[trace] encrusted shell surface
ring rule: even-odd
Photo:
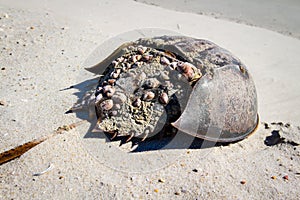
[[[136,41],[122,45],[100,64],[107,68],[100,79],[98,88],[109,88],[108,95],[102,90],[96,92],[95,96],[101,95],[101,102],[97,97],[96,108],[99,128],[108,132],[115,132],[119,135],[127,135],[137,137],[147,137],[152,134],[173,132],[174,127],[196,137],[219,142],[230,142],[239,140],[244,138],[254,131],[258,123],[256,90],[252,79],[245,65],[228,51],[209,41],[181,36],[163,36],[152,38],[143,38]],[[99,106],[103,101],[118,105],[106,110]],[[123,101],[113,102],[121,96]]]

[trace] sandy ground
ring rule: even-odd
[[[147,4],[184,12],[190,12],[202,15],[206,15],[218,18],[225,19],[236,22],[260,27],[272,30],[293,37],[300,38],[300,20],[299,16],[300,8],[300,2],[296,0],[254,0],[250,1],[230,0],[184,0],[186,1],[178,0],[135,0]]]
[[[76,90],[60,90],[96,77],[84,69],[87,60],[97,47],[108,38],[133,29],[151,27],[167,29],[198,38],[208,39],[231,51],[247,65],[256,84],[258,95],[261,124],[255,134],[240,142],[226,146],[190,149],[171,147],[167,149],[148,151],[131,154],[122,151],[117,142],[110,142],[103,136],[91,136],[89,123],[47,141],[29,151],[18,159],[0,166],[0,199],[205,199],[299,199],[300,159],[299,145],[300,141],[300,112],[300,85],[298,80],[300,57],[300,40],[264,29],[213,18],[208,16],[173,11],[126,0],[121,3],[117,1],[100,1],[90,0],[76,3],[69,1],[18,1],[14,2],[3,0],[0,4],[0,81],[0,98],[2,102],[0,108],[0,151],[6,150],[35,138],[48,134],[59,127],[79,120],[75,114],[64,114],[77,100],[78,95]],[[284,140],[279,144],[268,147],[265,143],[266,137],[276,133],[276,129]],[[50,163],[52,167],[50,171],[40,176],[32,175],[46,169]],[[89,60],[89,64],[95,64],[101,60]],[[270,126],[267,130],[264,122]]]

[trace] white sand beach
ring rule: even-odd
[[[83,1],[16,1],[0,0],[0,151],[2,152],[29,141],[49,134],[61,126],[79,121],[77,114],[64,114],[78,99],[77,89],[61,90],[97,77],[84,69],[87,63],[92,65],[100,62],[102,58],[89,60],[92,54],[108,39],[128,31],[146,28],[166,29],[180,34],[209,40],[230,51],[246,65],[254,80],[257,89],[260,124],[257,131],[247,139],[225,146],[186,149],[173,147],[174,148],[138,152],[134,154],[122,152],[118,142],[110,142],[103,136],[93,136],[88,123],[52,138],[33,148],[19,158],[0,166],[0,199],[300,199],[300,159],[300,86],[298,75],[300,71],[300,43],[297,19],[286,27],[293,34],[287,34],[280,25],[268,26],[268,20],[255,24],[259,19],[252,17],[254,26],[238,23],[236,18],[229,22],[230,17],[215,17],[204,12],[200,15],[189,9],[168,10],[165,5],[161,7],[128,0],[120,1],[101,1],[91,0]],[[295,13],[300,4],[294,1],[294,8],[284,2],[281,7],[285,14],[291,8],[292,18],[299,19],[300,15]],[[273,133],[280,133],[279,144],[269,146],[265,144],[265,139]],[[49,167],[50,171],[38,176],[33,176]],[[207,12],[217,12],[206,4]],[[289,16],[282,18],[279,13],[276,19],[289,19]]]

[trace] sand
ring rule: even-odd
[[[247,1],[233,0],[192,0],[188,1],[174,0],[136,0],[136,1],[145,3],[151,5],[184,12],[190,12],[202,15],[207,15],[219,19],[224,19],[235,22],[264,28],[278,32],[293,37],[300,38],[300,20],[299,15],[300,9],[300,5],[299,1],[293,0],[266,0],[262,1],[258,0]]]
[[[59,91],[77,83],[88,84],[97,76],[83,69],[102,60],[91,56],[104,41],[121,33],[146,27],[166,29],[194,37],[208,39],[229,50],[246,64],[255,82],[258,94],[259,112],[261,122],[257,131],[249,138],[235,144],[206,148],[177,148],[176,144],[160,150],[147,150],[134,154],[126,153],[118,142],[109,142],[107,137],[91,134],[89,123],[50,139],[29,151],[19,158],[0,166],[0,199],[205,199],[299,199],[300,159],[299,145],[300,141],[300,113],[300,85],[298,80],[300,57],[300,43],[298,39],[269,30],[203,15],[174,11],[127,0],[121,2],[115,1],[60,1],[42,2],[38,1],[14,2],[3,0],[0,4],[0,81],[0,122],[0,151],[4,151],[35,138],[49,134],[60,126],[78,121],[79,114],[64,114],[78,99],[77,89]],[[278,129],[283,141],[275,145],[266,145],[266,137],[276,133]],[[44,170],[50,165],[53,167],[45,174],[38,176],[33,175]],[[267,130],[264,123],[270,125]]]

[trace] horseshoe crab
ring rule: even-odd
[[[65,113],[83,109],[94,105],[98,122],[96,128],[112,135],[111,139],[117,136],[127,136],[129,141],[134,137],[142,140],[160,134],[165,135],[174,134],[179,130],[195,137],[217,142],[233,142],[243,139],[255,131],[258,125],[257,100],[255,85],[245,65],[228,51],[209,41],[182,36],[163,36],[150,38],[142,38],[134,42],[125,43],[115,50],[111,55],[95,66],[87,69],[94,73],[101,73],[98,85],[93,95],[88,91],[81,101]],[[61,127],[54,132],[46,136],[25,143],[7,151],[0,153],[0,165],[16,158],[35,146],[52,137],[74,128],[86,121],[82,121]]]
[[[108,57],[95,67],[87,69],[96,74],[99,67],[106,68],[99,80],[95,93],[95,108],[98,121],[97,128],[111,134],[112,138],[119,136],[127,136],[129,142],[133,137],[142,139],[142,141],[159,133],[165,135],[175,134],[179,130],[196,137],[217,142],[231,142],[240,140],[246,137],[255,130],[258,124],[257,99],[255,85],[245,65],[228,51],[207,40],[181,36],[162,36],[151,38],[142,38],[136,41],[123,44]]]
[[[101,73],[98,85],[93,95],[88,91],[81,101],[73,107],[67,113],[94,105],[98,121],[96,128],[112,135],[111,139],[117,136],[127,136],[127,142],[134,137],[142,140],[160,134],[165,135],[174,134],[179,130],[195,137],[217,142],[232,142],[242,140],[256,130],[259,120],[257,112],[257,99],[255,85],[245,65],[228,51],[209,41],[182,36],[162,36],[150,38],[142,38],[134,42],[125,43],[118,48],[109,56],[100,63],[88,70],[94,73]],[[86,121],[84,120],[69,125],[65,125],[49,135],[27,142],[12,149],[0,153],[0,165],[10,161],[20,156],[35,146],[56,135],[74,128]]]

